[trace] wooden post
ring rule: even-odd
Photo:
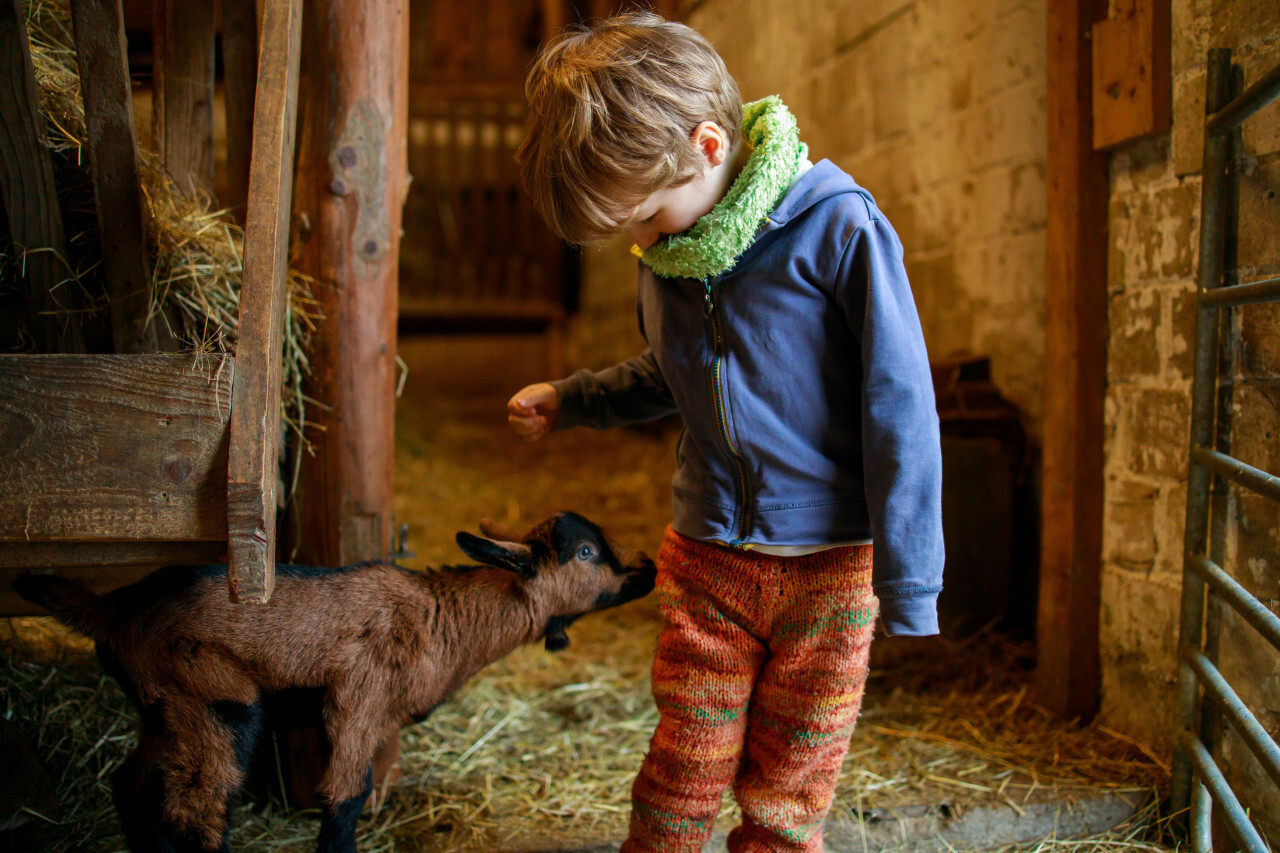
[[[389,557],[394,455],[394,400],[399,239],[406,178],[409,5],[407,0],[315,0],[308,7],[299,120],[299,138],[295,214],[304,234],[298,266],[316,279],[313,287],[325,318],[314,337],[310,359],[315,373],[306,393],[326,406],[315,411],[322,428],[309,434],[316,454],[304,456],[294,512],[293,538],[298,562],[327,566]],[[294,783],[295,796],[308,793],[308,784]]]
[[[1093,23],[1107,16],[1107,0],[1051,0],[1048,9],[1048,151],[1045,387],[1041,570],[1037,632],[1037,702],[1063,717],[1089,719],[1097,710],[1099,681],[1099,623],[1103,482],[1104,400],[1106,376],[1107,316],[1106,289],[1108,180],[1105,155],[1094,152],[1092,134],[1090,31]]]
[[[153,86],[153,144],[168,172],[182,189],[190,192],[195,184],[211,191],[214,186],[213,117],[215,63],[215,3],[186,0],[155,0],[153,36],[154,71]]]
[[[258,56],[258,16],[256,0],[222,0],[222,50],[224,74],[224,96],[226,116],[227,160],[226,192],[220,202],[243,224],[246,218]]]
[[[245,244],[244,280],[240,302],[236,373],[233,384],[228,473],[228,579],[232,601],[265,603],[273,591],[276,550],[276,489],[278,466],[281,364],[289,255],[290,215],[294,170],[294,148],[299,76],[302,0],[267,0],[263,17],[263,48],[257,76],[259,89],[254,125],[253,152]]]
[[[25,254],[27,323],[40,351],[48,353],[81,353],[85,348],[81,327],[72,314],[57,314],[74,306],[70,288],[58,287],[67,277],[64,233],[48,149],[44,146],[44,123],[39,111],[39,98],[31,62],[22,0],[0,0],[0,199],[5,206],[13,245]]]
[[[114,351],[122,354],[145,353],[174,347],[166,325],[150,322],[152,271],[146,238],[123,14],[120,0],[73,0],[71,7],[87,134],[86,144],[94,188],[102,250],[105,285],[109,305]]]

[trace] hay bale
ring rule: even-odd
[[[183,190],[165,173],[157,155],[140,146],[140,177],[143,191],[145,227],[154,264],[151,321],[165,325],[184,351],[234,353],[238,337],[238,310],[243,271],[243,230],[206,189]],[[66,280],[62,283],[95,351],[110,351],[108,304],[100,274],[100,245],[94,199],[85,146],[86,129],[68,0],[30,0],[26,10],[32,58],[67,238]],[[305,401],[300,385],[311,370],[306,355],[307,342],[321,316],[307,277],[292,269],[289,274],[282,376],[282,419],[305,443]],[[7,232],[0,236],[0,307],[21,307],[23,252],[9,241]],[[32,351],[34,342],[20,325],[0,331],[0,349]],[[21,310],[0,311],[16,320]]]

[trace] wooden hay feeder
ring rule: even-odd
[[[15,573],[52,568],[101,590],[131,582],[160,564],[228,561],[231,599],[264,602],[273,591],[281,356],[292,186],[302,0],[267,0],[262,5],[247,200],[246,228],[237,355],[159,354],[146,320],[150,273],[139,259],[142,236],[138,163],[120,2],[72,1],[71,6],[115,345],[119,354],[0,355],[0,611],[14,616],[36,611],[12,593],[9,581]],[[58,247],[61,228],[20,0],[0,0],[0,150],[0,186],[15,244],[28,247]],[[157,63],[157,109],[166,115],[165,167],[174,176],[185,174],[191,153],[212,151],[212,126],[193,120],[202,95],[178,57],[213,57],[213,6],[158,3],[171,63]],[[34,331],[43,351],[77,352],[67,326],[41,313],[60,274],[50,254],[27,254],[27,298]]]

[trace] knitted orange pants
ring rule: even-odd
[[[821,829],[860,708],[867,673],[869,650],[878,604],[871,590],[871,546],[844,547],[787,559],[690,540],[668,528],[658,559],[657,596],[666,621],[655,656],[652,691],[661,717],[632,791],[633,807],[629,837],[619,853],[677,853],[701,851],[718,813],[724,791],[732,786],[744,822],[728,836],[729,853],[823,850]]]

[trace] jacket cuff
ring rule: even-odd
[[[890,636],[930,636],[940,633],[937,612],[937,603],[938,593],[921,593],[901,596],[878,596],[880,603],[880,617],[883,630]]]
[[[589,372],[580,369],[569,377],[548,382],[555,388],[559,397],[559,410],[556,421],[551,431],[555,432],[579,426],[583,423],[585,408],[585,388],[582,375]]]

